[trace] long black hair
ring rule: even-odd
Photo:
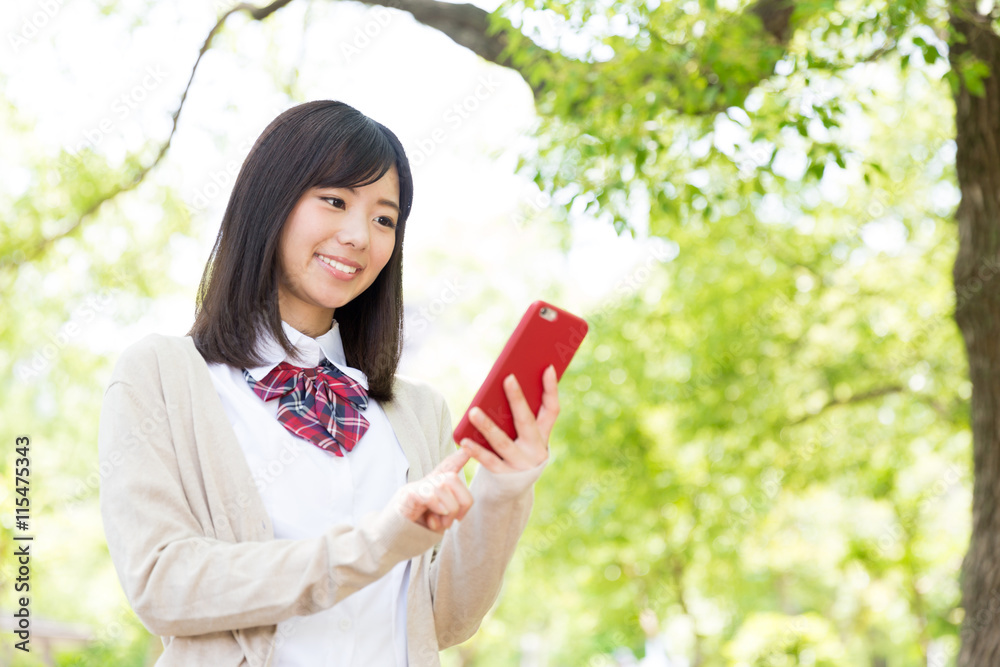
[[[377,181],[394,165],[398,173],[400,206],[391,258],[372,284],[349,303],[335,309],[348,365],[362,370],[368,378],[370,397],[390,401],[403,338],[402,255],[405,224],[412,205],[413,188],[411,171],[401,143],[391,130],[342,102],[325,100],[305,103],[284,111],[267,126],[248,154],[237,177],[217,237],[198,290],[194,324],[188,333],[207,362],[225,363],[243,369],[264,364],[257,347],[263,332],[269,332],[288,354],[295,350],[283,331],[278,304],[279,240],[284,225],[300,197],[312,187],[360,187]]]

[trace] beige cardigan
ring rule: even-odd
[[[391,508],[367,516],[358,526],[337,526],[315,539],[277,540],[242,451],[221,404],[204,361],[190,338],[153,334],[128,347],[117,362],[104,397],[99,428],[100,504],[110,555],[130,604],[145,627],[162,638],[165,649],[158,666],[264,667],[270,664],[274,646],[284,639],[275,633],[278,622],[323,610],[387,573],[398,561],[414,558],[407,600],[408,659],[411,667],[439,666],[439,650],[470,638],[499,594],[502,576],[530,514],[533,484],[545,466],[508,474],[494,474],[480,467],[470,486],[476,502],[464,519],[441,536],[410,521]],[[441,394],[426,384],[396,376],[394,400],[381,404],[409,461],[408,482],[422,478],[454,448],[448,407]]]

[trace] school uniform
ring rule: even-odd
[[[339,458],[286,431],[276,419],[276,401],[264,402],[252,392],[241,369],[205,362],[190,338],[152,334],[129,347],[119,358],[104,397],[100,423],[101,511],[111,557],[129,602],[148,631],[161,636],[165,650],[156,665],[282,667],[301,665],[439,665],[438,651],[471,637],[499,593],[502,577],[531,511],[533,485],[546,464],[524,471],[495,475],[480,466],[470,486],[475,502],[467,515],[441,536],[405,518],[387,502],[401,484],[421,479],[455,448],[449,411],[442,395],[427,384],[396,375],[393,401],[369,401],[363,413],[371,426],[352,451]],[[314,340],[284,324],[298,355],[289,359],[273,339],[264,338],[266,365],[247,371],[258,380],[283,359],[304,367],[325,358],[367,389],[365,374],[346,365],[338,327]]]

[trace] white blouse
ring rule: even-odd
[[[208,365],[211,377],[246,458],[273,525],[275,539],[310,539],[339,524],[356,525],[366,513],[383,510],[398,488],[406,483],[408,461],[379,403],[369,397],[367,408],[361,412],[371,425],[352,451],[340,458],[287,431],[277,420],[278,399],[265,402],[252,391],[239,368],[215,363]],[[273,667],[327,667],[383,665],[406,666],[406,592],[409,579],[410,561],[398,563],[388,574],[328,609],[315,614],[291,618],[277,625]],[[317,366],[324,356],[367,389],[367,378],[363,371],[347,366],[338,324],[335,319],[330,331],[314,339],[283,322],[283,329],[299,355],[286,361],[301,367]],[[269,364],[247,370],[258,381],[287,356],[271,335],[265,335],[264,356]]]

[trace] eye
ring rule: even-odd
[[[375,219],[384,226],[392,229],[396,229],[396,223],[391,217],[385,216],[381,216]]]
[[[329,203],[336,208],[343,208],[345,205],[344,200],[338,197],[321,197],[321,199]]]

